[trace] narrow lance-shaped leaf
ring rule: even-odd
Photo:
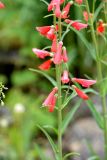
[[[57,148],[54,142],[50,136],[45,130],[44,128],[43,128],[39,125],[36,126],[44,133],[48,140],[52,148],[55,155],[56,160],[58,160],[58,158],[57,151],[58,153]]]
[[[62,132],[63,134],[69,124],[70,121],[71,123],[72,118],[73,120],[74,115],[80,106],[80,105],[82,101],[80,98],[77,103],[75,104],[77,105],[72,106],[74,107],[70,109],[72,110],[68,112],[64,119],[62,123]]]
[[[66,154],[63,158],[63,160],[65,160],[69,157],[80,157],[80,154],[75,152],[70,153]]]
[[[100,114],[96,109],[94,105],[91,100],[90,100],[86,101],[86,102],[94,117],[99,127],[102,129],[104,128],[103,120]]]
[[[49,80],[52,84],[53,86],[57,86],[57,84],[55,80],[51,77],[45,73],[36,69],[34,69],[30,68],[29,70],[37,73],[43,76]]]

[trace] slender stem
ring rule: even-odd
[[[58,148],[59,156],[59,160],[62,160],[62,132],[61,129],[62,131],[61,125],[62,127],[62,113],[61,109],[62,105],[61,90],[61,65],[56,65],[56,76],[58,88]]]
[[[61,75],[62,65],[60,64],[58,65],[56,65],[57,73],[56,71],[57,77],[58,91],[58,141],[59,155],[59,159],[62,160],[62,101],[61,86]],[[59,40],[61,40],[62,30],[61,22],[61,18],[58,19],[59,29]]]
[[[61,85],[61,74],[62,66],[63,65],[60,64],[56,65],[56,78],[58,89],[58,148],[59,160],[62,160],[62,100]],[[62,30],[61,22],[61,18],[58,19],[59,30],[59,34],[58,37],[59,35],[59,40],[61,40]],[[54,26],[56,26],[56,18],[54,15]]]
[[[100,59],[100,56],[98,48],[96,36],[94,30],[93,21],[92,17],[91,19],[89,15],[90,26],[91,32],[91,33],[94,45],[95,45],[96,54],[97,66],[98,74],[97,72],[98,76],[98,83],[101,83],[103,80],[102,67]],[[107,160],[107,115],[106,102],[106,98],[104,94],[102,97],[101,95],[102,107],[103,114],[104,126],[104,146],[105,156],[105,160]],[[88,0],[85,0],[86,6],[88,13],[89,14],[90,14],[89,3],[88,5]],[[102,91],[102,89],[101,84],[100,86],[100,95]]]
[[[104,3],[104,11],[105,19],[105,23],[107,23],[107,1],[105,0],[104,1],[105,5]]]

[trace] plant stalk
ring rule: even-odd
[[[90,16],[89,17],[90,25],[92,39],[95,46],[96,54],[97,68],[98,74],[97,72],[98,78],[98,83],[101,83],[103,80],[102,67],[100,59],[100,53],[99,53],[97,41],[94,29],[93,20]],[[107,113],[106,102],[106,98],[104,94],[102,97],[101,95],[102,109],[103,114],[104,126],[104,131],[103,129],[104,135],[104,149],[105,155],[104,160],[107,160]],[[85,0],[87,10],[88,14],[89,16],[90,14],[90,10],[89,7],[88,0]],[[102,88],[100,84],[100,95],[102,92]]]
[[[57,99],[58,103],[58,154],[59,160],[62,160],[62,100],[61,85],[61,76],[62,64],[58,64],[57,66],[56,64],[56,78],[58,90],[58,101]],[[61,40],[62,30],[61,22],[61,18],[58,19],[59,31],[59,36],[58,34],[59,40]],[[56,18],[54,15],[54,26],[56,26]]]

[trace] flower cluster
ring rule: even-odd
[[[60,26],[56,25],[51,25],[53,26],[48,26],[36,27],[36,30],[43,36],[52,41],[52,46],[51,44],[50,50],[42,50],[37,48],[33,48],[32,50],[37,57],[44,60],[47,56],[48,60],[44,61],[38,68],[41,70],[49,70],[52,64],[52,62],[55,66],[57,65],[66,64],[68,61],[69,60],[66,48],[61,40],[59,40],[58,34]],[[61,11],[61,5],[64,4],[64,0],[51,0],[50,4],[48,6],[48,12],[53,11],[54,14],[56,18],[60,18],[65,24],[70,24],[74,29],[79,31],[83,29],[88,27],[88,24],[81,23],[80,21],[77,21],[69,19],[69,14],[70,8],[73,4],[74,2],[72,1],[71,1],[66,4],[65,5]],[[95,83],[97,82],[94,80],[89,80],[77,78],[74,78],[70,79],[69,76],[69,72],[67,68],[63,68],[62,72],[62,76],[60,80],[62,83],[63,84],[69,84],[70,81],[72,81],[72,83],[77,83],[83,86],[84,87],[89,87]],[[43,107],[44,106],[48,107],[49,111],[49,112],[53,112],[53,111],[55,107],[57,98],[58,86],[54,88],[53,88],[51,92],[43,103]],[[80,97],[85,100],[89,99],[89,97],[81,90],[74,85],[72,85],[72,88],[75,90],[79,97]],[[78,3],[76,4],[80,5],[82,4],[82,0],[75,0],[75,3]],[[87,22],[88,20],[88,15],[85,15],[85,18]]]

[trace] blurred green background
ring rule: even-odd
[[[51,114],[45,109],[40,109],[42,103],[45,98],[50,91],[52,86],[44,77],[30,71],[29,72],[29,68],[33,68],[37,69],[38,65],[43,61],[37,58],[36,58],[32,51],[32,48],[43,48],[51,45],[51,42],[44,37],[40,36],[40,35],[35,29],[36,26],[51,25],[52,23],[52,17],[44,18],[43,17],[48,14],[46,4],[38,0],[4,0],[2,1],[6,6],[4,10],[0,10],[0,80],[9,89],[5,91],[6,98],[5,99],[5,106],[0,107],[0,160],[30,160],[39,159],[37,154],[41,153],[40,147],[38,145],[43,145],[42,138],[40,137],[44,137],[38,129],[37,130],[36,124],[45,125],[51,125],[56,126],[57,124],[56,113]],[[73,32],[69,32],[65,38],[64,43],[67,48],[69,59],[69,67],[72,74],[78,77],[84,77],[86,74],[90,77],[96,77],[96,69],[93,58],[84,44],[81,40],[81,38],[77,36],[77,34]],[[71,11],[71,18],[83,20],[84,23],[81,7],[72,6]],[[86,38],[91,46],[90,31],[85,30],[81,32]],[[54,78],[54,68],[47,72]],[[99,38],[100,44],[103,43]],[[53,136],[55,135],[50,131]],[[100,0],[98,2],[99,5]]]

